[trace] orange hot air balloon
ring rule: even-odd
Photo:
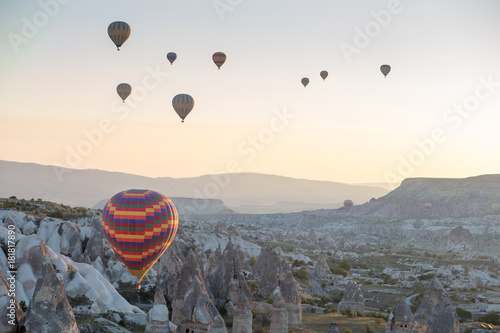
[[[222,52],[217,52],[213,54],[212,58],[214,62],[220,71],[220,67],[225,63],[226,59],[226,55]]]
[[[178,225],[178,215],[174,204],[166,197],[156,191],[131,189],[117,193],[106,203],[102,216],[102,223],[106,238],[114,251],[118,260],[124,264],[133,276],[138,277],[137,288],[140,288],[140,282],[147,272],[165,251],[174,239]]]

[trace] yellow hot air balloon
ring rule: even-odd
[[[391,70],[391,66],[385,64],[381,66],[380,69],[384,76],[385,78],[388,75]]]
[[[131,32],[131,28],[130,27],[127,23],[120,21],[116,21],[111,23],[108,27],[108,34],[111,39],[117,47],[118,52],[119,51],[124,42],[129,38]]]
[[[309,79],[305,77],[301,79],[301,82],[305,88],[308,84],[309,82]]]
[[[321,78],[324,80],[328,77],[328,73],[325,69],[324,71],[321,71],[320,74]]]
[[[214,62],[220,71],[220,67],[225,63],[226,59],[226,55],[222,52],[217,52],[213,54],[212,58]]]
[[[192,110],[194,106],[194,100],[190,95],[186,94],[178,94],[173,98],[172,103],[174,109],[182,120],[183,123],[186,117]]]
[[[500,205],[498,204],[492,204],[491,208],[492,208],[493,211],[498,211],[500,209]]]
[[[117,90],[118,95],[120,96],[124,103],[125,101],[125,99],[131,94],[132,88],[129,84],[125,83],[122,83],[118,85],[116,90]]]

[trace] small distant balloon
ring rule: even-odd
[[[324,81],[328,76],[328,72],[324,70],[325,71],[321,71],[320,74],[321,77]]]
[[[492,204],[491,208],[492,208],[493,211],[499,211],[500,207],[500,204]]]
[[[350,210],[350,209],[353,205],[353,201],[348,199],[346,200],[345,200],[343,204],[346,209],[349,210]]]
[[[222,52],[217,52],[213,54],[212,58],[214,62],[220,71],[220,67],[225,63],[226,59],[226,55]]]
[[[385,64],[380,67],[380,69],[385,78],[388,75],[391,70],[391,66],[390,66],[386,64]]]
[[[302,78],[301,81],[301,82],[305,88],[309,83],[309,79],[305,77],[306,78]]]
[[[125,22],[120,21],[116,21],[111,23],[108,27],[108,34],[111,39],[116,46],[119,52],[120,48],[123,44],[129,37],[131,32],[131,29],[129,25]]]
[[[166,57],[167,57],[168,60],[171,64],[172,65],[175,60],[176,60],[177,56],[175,52],[169,52]]]
[[[423,207],[426,211],[430,211],[432,208],[432,204],[427,202],[428,203],[425,203],[424,202]]]
[[[174,109],[184,123],[184,120],[187,116],[192,110],[194,106],[194,100],[190,95],[186,94],[178,94],[173,98],[172,103]]]
[[[122,83],[118,85],[116,89],[118,94],[125,103],[125,99],[131,94],[132,88],[129,84],[125,83]]]

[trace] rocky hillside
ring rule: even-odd
[[[300,211],[313,208],[335,208],[348,197],[358,203],[367,201],[374,197],[379,197],[388,193],[387,189],[376,187],[344,184],[335,182],[318,181],[252,173],[238,173],[209,175],[187,178],[153,178],[122,173],[97,170],[78,170],[27,163],[0,161],[0,197],[40,198],[73,206],[91,207],[104,198],[109,198],[120,191],[133,188],[155,190],[169,197],[178,197],[202,199],[220,199],[230,208],[241,213],[286,212]]]
[[[481,176],[458,179],[432,178],[416,178],[404,180],[400,186],[385,196],[360,206],[356,206],[351,209],[351,213],[356,214],[389,217],[417,217],[421,216],[436,217],[456,217],[479,216],[495,213],[491,208],[492,204],[500,204],[500,175],[483,175]],[[426,210],[423,203],[430,203],[432,208]]]

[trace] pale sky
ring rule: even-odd
[[[157,177],[187,177],[237,170],[350,183],[398,181],[406,177],[463,177],[500,172],[500,2],[496,0],[385,1],[281,0],[99,1],[41,0],[37,1],[2,1],[0,5],[0,88],[2,92],[0,115],[0,159],[62,166],[79,169],[91,168]],[[126,21],[133,32],[119,52],[107,35],[107,26],[114,21]],[[171,106],[172,98],[179,93],[191,94],[196,106],[183,124]],[[132,85],[133,92],[124,105],[116,93],[116,86],[123,81]],[[229,58],[219,71],[212,61],[212,53],[223,51]],[[379,69],[382,64],[391,64],[392,70],[385,80]],[[179,56],[172,67],[166,58],[166,54],[173,51]],[[311,81],[305,90],[299,81],[307,76]],[[329,76],[324,83],[318,74],[327,69]]]

